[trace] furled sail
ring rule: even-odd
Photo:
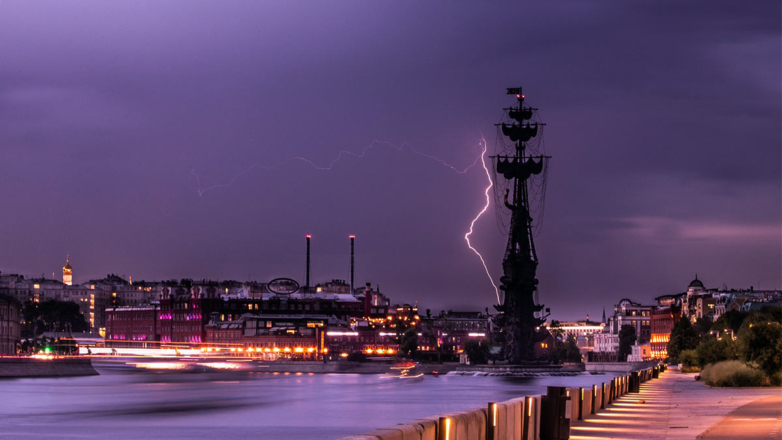
[[[510,140],[514,142],[518,141],[525,142],[536,135],[538,130],[538,123],[530,124],[516,124],[508,125],[504,123],[502,125],[502,131],[505,136],[509,136]]]
[[[503,175],[507,179],[511,179],[516,178],[520,180],[525,180],[534,174],[536,175],[541,173],[543,168],[543,158],[536,162],[531,158],[525,160],[515,160],[506,156],[505,157],[499,156],[497,163],[497,172]]]
[[[523,122],[525,120],[529,120],[532,116],[532,108],[525,108],[521,107],[519,108],[513,108],[509,109],[509,113],[508,114],[510,118],[515,120],[519,122]]]

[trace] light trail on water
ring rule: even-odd
[[[484,191],[486,202],[482,209],[471,221],[468,232],[464,236],[468,248],[478,256],[485,272],[494,289],[499,305],[500,301],[499,290],[490,273],[482,254],[471,244],[470,237],[474,231],[474,225],[486,212],[490,205],[490,199],[489,192],[493,186],[491,176],[485,160],[487,149],[486,139],[482,137],[480,142],[481,152],[469,166],[460,169],[437,157],[420,151],[410,144],[404,143],[397,145],[384,141],[375,140],[358,153],[342,149],[335,158],[328,165],[322,166],[307,158],[300,156],[293,156],[272,165],[255,164],[238,173],[227,183],[217,184],[204,188],[199,175],[193,167],[191,174],[195,177],[198,186],[197,193],[199,197],[212,190],[230,187],[243,176],[254,169],[267,170],[275,169],[292,162],[304,162],[316,170],[325,171],[331,171],[336,164],[346,157],[363,158],[368,151],[378,146],[385,146],[393,148],[398,151],[403,151],[407,148],[416,155],[432,160],[461,175],[466,173],[480,163],[487,177],[488,185]]]

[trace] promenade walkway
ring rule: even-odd
[[[621,397],[608,407],[582,421],[573,421],[571,428],[571,439],[694,439],[717,424],[737,408],[763,398],[782,395],[782,388],[711,388],[694,379],[695,374],[683,374],[671,369],[661,374],[660,379],[642,383],[639,394],[631,393]],[[761,412],[757,417],[764,420],[772,430],[779,425]],[[755,417],[751,414],[744,414],[740,418],[743,423],[753,423],[744,419]],[[758,438],[740,434],[738,430],[731,438]],[[718,433],[718,426],[707,434],[710,438]],[[775,438],[764,436],[760,438]]]

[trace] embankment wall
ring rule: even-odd
[[[98,374],[91,364],[91,360],[87,358],[45,359],[21,358],[0,358],[0,378],[48,377],[83,376],[94,375]]]
[[[591,388],[577,388],[549,387],[547,395],[523,396],[503,402],[489,402],[486,407],[424,418],[350,437],[346,437],[341,440],[513,440],[564,439],[570,438],[570,421],[584,418],[610,405],[613,400],[627,393],[638,392],[641,383],[657,378],[665,369],[665,365],[657,365],[647,368],[614,378]]]

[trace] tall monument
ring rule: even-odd
[[[525,97],[521,88],[508,88],[507,93],[515,96],[518,105],[506,109],[510,123],[499,123],[503,136],[508,137],[512,144],[508,154],[495,156],[497,179],[505,178],[504,206],[510,213],[509,235],[503,263],[503,274],[500,288],[504,293],[504,301],[496,307],[499,313],[494,322],[500,330],[496,336],[504,345],[504,355],[509,362],[516,364],[534,360],[534,346],[541,325],[546,321],[542,313],[543,305],[536,304],[537,279],[536,272],[538,261],[533,238],[534,231],[532,214],[530,210],[529,179],[544,172],[544,164],[550,157],[542,154],[532,155],[527,145],[537,134],[542,123],[531,121],[537,109],[523,106]]]

